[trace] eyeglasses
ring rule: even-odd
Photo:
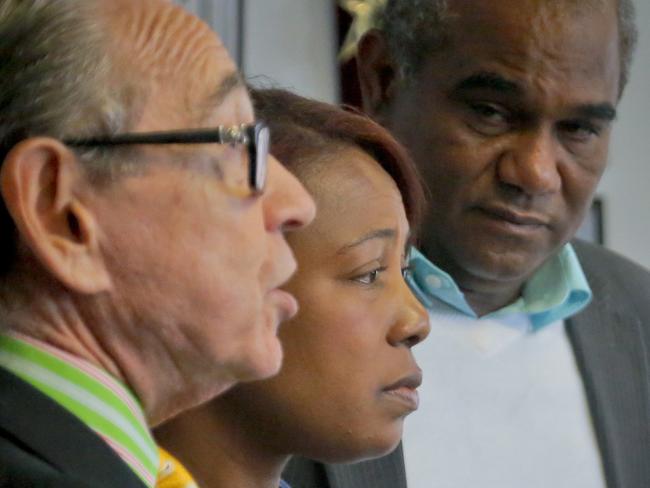
[[[263,192],[266,181],[270,133],[269,128],[263,123],[259,122],[254,124],[244,124],[237,126],[221,126],[209,129],[117,134],[112,136],[80,139],[67,139],[63,141],[66,145],[74,147],[104,147],[141,144],[200,144],[211,143],[241,145],[245,145],[247,149],[247,167],[241,165],[237,170],[223,171],[227,183],[237,186],[242,177],[246,180],[247,189],[254,195]]]

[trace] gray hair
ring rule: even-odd
[[[105,36],[106,27],[98,25],[97,2],[86,0],[1,0],[0,8],[0,166],[11,148],[21,140],[34,136],[49,136],[60,139],[118,132],[124,130],[129,122],[125,103],[120,100],[122,90],[114,80]],[[5,274],[12,265],[15,257],[16,231],[3,201],[0,206],[0,275]],[[102,172],[103,158],[94,153],[79,154],[89,171]]]
[[[391,53],[397,65],[400,77],[406,82],[411,81],[423,66],[429,54],[444,47],[449,39],[450,18],[447,0],[388,0],[385,9],[377,14],[377,25],[385,35]],[[620,90],[621,95],[627,83],[638,36],[635,20],[635,8],[632,0],[617,0],[620,55],[621,59]],[[577,0],[579,4],[585,0]]]

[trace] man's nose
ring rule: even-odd
[[[500,181],[510,186],[515,187],[528,196],[540,196],[554,193],[559,191],[562,184],[561,175],[558,169],[560,147],[551,129],[543,128],[537,128],[524,133],[517,135],[498,163],[497,173]]]
[[[277,230],[286,231],[297,229],[309,224],[314,219],[316,210],[314,201],[301,182],[273,157],[269,155],[269,163],[267,185],[264,196],[265,200],[264,216],[267,230],[272,232]]]

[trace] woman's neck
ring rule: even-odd
[[[252,432],[248,423],[243,420],[238,420],[238,416],[223,412],[218,400],[185,413],[156,429],[155,435],[160,445],[176,457],[193,476],[198,486],[202,488],[278,488],[282,470],[289,459],[288,455],[277,454]]]

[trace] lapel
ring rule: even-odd
[[[324,468],[329,484],[329,488],[407,488],[402,445],[401,444],[390,454],[377,459],[354,464],[325,464]]]
[[[107,444],[75,417],[46,396],[3,368],[0,368],[0,431],[6,431],[37,456],[44,460],[63,473],[72,475],[77,479],[87,482],[90,486],[132,488],[145,488],[143,483]]]
[[[610,488],[620,488],[649,486],[650,474],[650,398],[649,390],[650,362],[647,348],[649,342],[645,335],[648,324],[642,324],[641,318],[632,312],[624,297],[626,292],[612,288],[607,276],[600,275],[588,277],[594,293],[594,300],[583,312],[568,320],[567,329],[582,376],[603,461],[606,479]]]

